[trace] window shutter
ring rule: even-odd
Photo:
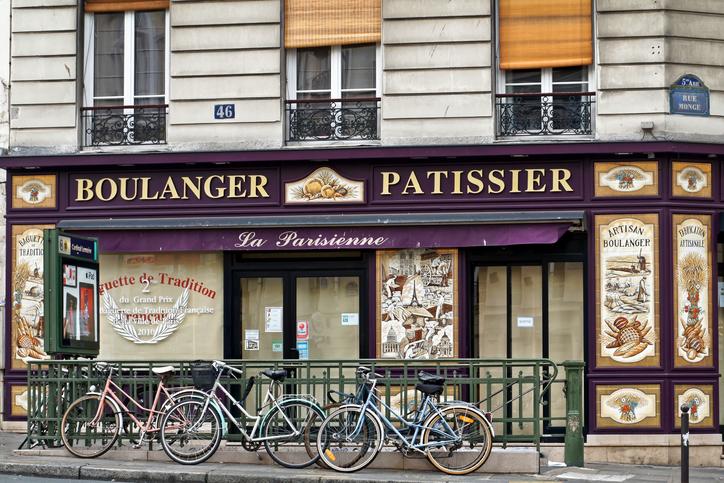
[[[297,48],[368,43],[379,43],[381,36],[381,0],[285,0],[285,48]]]
[[[170,0],[85,0],[85,11],[95,13],[113,12],[151,10],[164,10],[169,8]]]
[[[587,65],[592,63],[593,54],[592,41],[592,0],[499,0],[500,58],[499,69],[530,69]]]

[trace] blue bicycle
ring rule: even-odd
[[[371,464],[381,450],[386,439],[406,456],[417,453],[425,455],[434,466],[447,474],[462,475],[475,471],[485,463],[492,450],[493,429],[491,424],[482,412],[473,405],[460,401],[439,404],[438,399],[443,390],[444,378],[420,372],[418,376],[420,383],[415,386],[422,394],[420,405],[407,419],[385,404],[376,392],[377,379],[383,376],[361,366],[356,372],[362,383],[367,388],[365,400],[359,404],[346,404],[329,414],[318,429],[317,440],[317,449],[322,460],[327,466],[341,472],[352,472],[360,470]],[[383,408],[389,410],[395,422],[386,417]]]

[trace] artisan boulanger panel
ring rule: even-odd
[[[596,407],[596,427],[601,428],[615,428],[619,429],[623,427],[656,429],[661,427],[661,386],[657,384],[634,384],[632,385],[596,385],[595,389]]]
[[[596,366],[601,367],[613,367],[660,366],[659,292],[658,277],[658,214],[653,214],[595,215],[596,258]]]
[[[712,167],[711,163],[696,163],[690,162],[674,161],[672,164],[672,192],[673,196],[689,197],[712,198]]]
[[[674,285],[674,362],[677,367],[695,366],[712,367],[714,362],[713,355],[712,308],[712,274],[714,270],[710,245],[712,220],[710,215],[672,214],[674,263],[673,279]]]
[[[458,251],[454,249],[412,249],[381,251],[377,252],[376,290],[377,294],[377,358],[432,359],[457,357],[459,351],[456,337],[458,333],[458,292],[457,288],[458,264]]]
[[[658,171],[658,161],[647,161],[645,162],[598,162],[594,164],[594,192],[596,197],[609,196],[613,197],[634,196],[654,196],[659,194]]]
[[[712,405],[714,390],[713,385],[687,384],[674,384],[674,409],[675,427],[679,428],[681,424],[681,412],[680,408],[685,404],[689,407],[689,421],[690,427],[699,428],[710,428],[714,426],[714,421],[713,414],[714,410]]]
[[[44,269],[43,250],[43,228],[53,228],[53,225],[13,225],[12,229],[11,296],[11,337],[9,351],[10,369],[24,369],[27,358],[42,359],[48,358],[44,348],[45,315],[44,310],[44,292],[43,273]]]

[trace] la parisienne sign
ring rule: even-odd
[[[447,167],[433,166],[379,166],[363,171],[361,176],[345,173],[345,178],[359,180],[361,188],[371,195],[365,198],[373,203],[407,201],[489,201],[536,197],[572,199],[581,195],[581,182],[582,172],[580,163],[540,163],[523,166],[515,164],[478,165],[461,163]],[[290,181],[314,183],[321,190],[326,189],[321,180],[307,179],[303,176],[292,179],[281,170],[268,169],[228,170],[212,171],[147,172],[129,175],[126,171],[117,173],[70,174],[70,201],[72,207],[126,207],[236,205],[277,205],[283,203],[282,186]],[[309,196],[309,204],[319,201],[319,197]],[[330,186],[330,192],[340,188]]]

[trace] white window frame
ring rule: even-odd
[[[342,99],[341,76],[341,70],[342,60],[341,58],[342,46],[338,45],[334,46],[330,46],[331,50],[330,59],[330,99]],[[286,77],[286,96],[287,100],[297,100],[297,49],[288,49],[287,54]],[[376,51],[375,62],[375,97],[380,98],[381,94],[382,72],[382,49],[378,42],[375,46]],[[364,91],[369,91],[369,89],[346,89],[345,92]],[[305,93],[322,92],[327,92],[327,90],[319,90],[315,91],[304,91]]]
[[[528,70],[540,70],[541,74],[540,93],[553,93],[553,77],[552,73],[554,68],[545,68],[541,69],[525,69]],[[578,82],[560,82],[555,85],[563,85],[567,84],[572,85],[579,85],[584,82],[585,82],[587,86],[586,90],[581,92],[594,92],[591,88],[591,84],[593,76],[593,64],[585,67],[587,67],[584,81]],[[508,83],[506,81],[506,74],[507,70],[499,69],[498,67],[498,77],[497,75],[498,94],[507,94]],[[510,84],[511,85],[539,85],[530,83],[531,84],[518,83],[520,84]]]
[[[135,105],[135,99],[146,97],[150,98],[159,97],[154,95],[134,96],[135,86],[134,58],[135,50],[135,10],[124,11],[124,82],[123,105],[130,106]],[[93,107],[95,99],[94,94],[94,25],[95,13],[85,13],[85,30],[84,37],[85,49],[83,103],[83,107]],[[165,9],[165,26],[164,51],[164,85],[163,104],[168,104],[169,89],[170,47],[170,19],[169,10]],[[109,97],[106,99],[116,99],[119,97]]]

